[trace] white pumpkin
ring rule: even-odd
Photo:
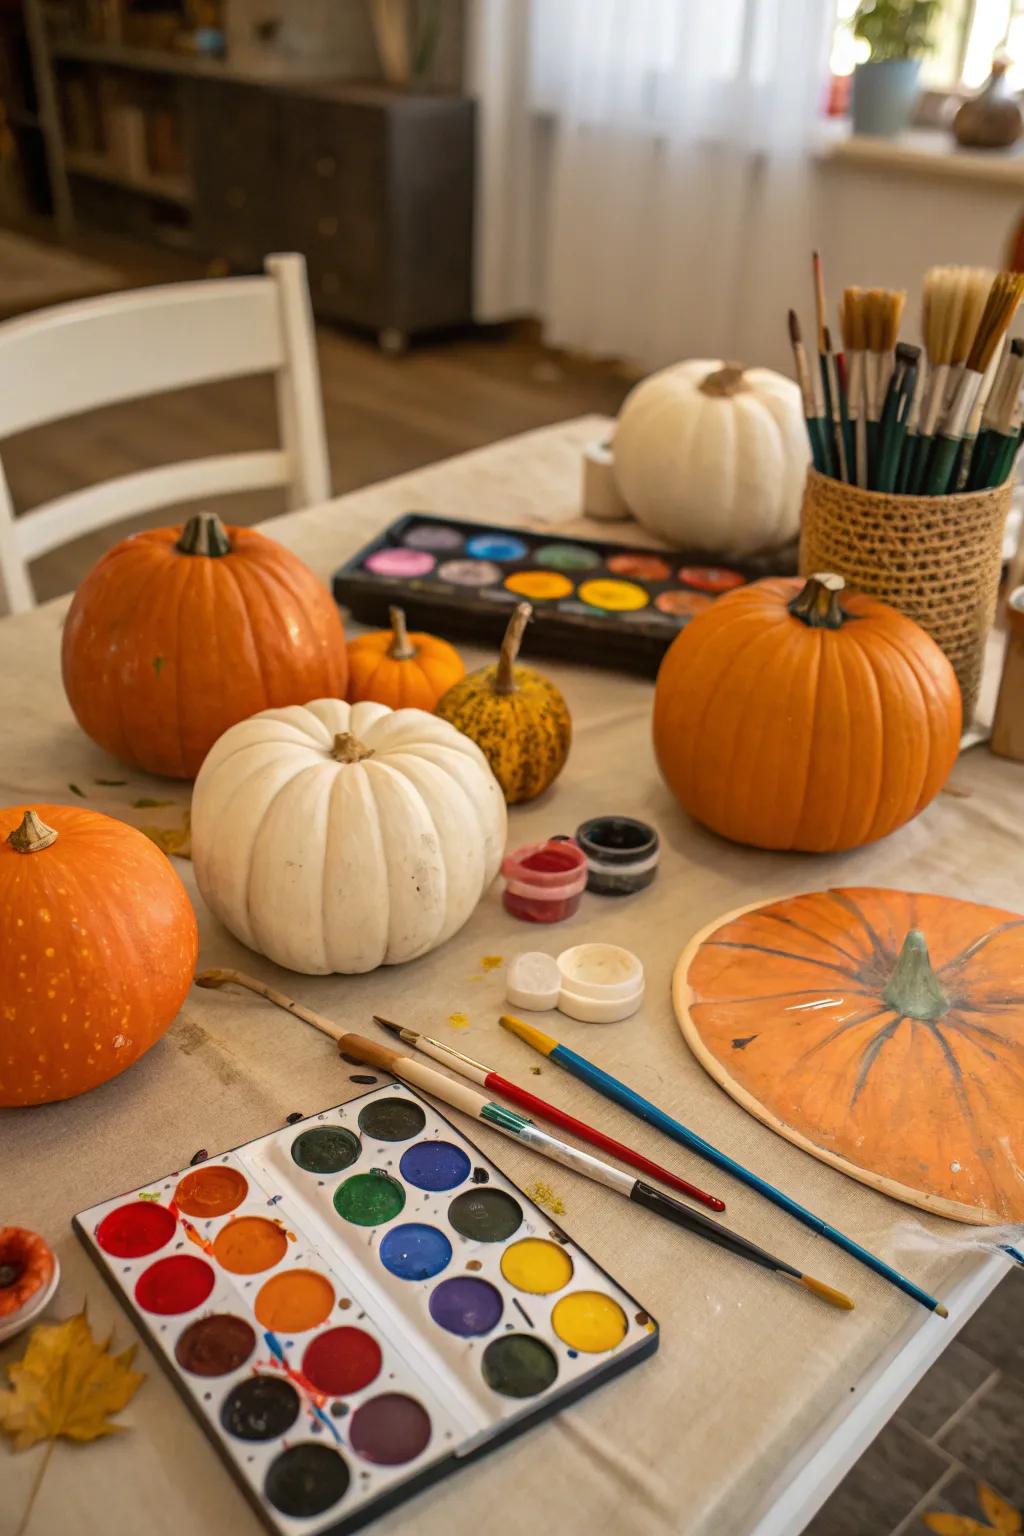
[[[809,450],[799,390],[794,382],[766,368],[746,369],[709,360],[692,360],[658,371],[634,387],[623,404],[612,443],[616,486],[636,519],[674,548],[737,557],[777,549],[796,536]]]
[[[307,705],[266,710],[228,729],[212,747],[195,782],[192,805],[192,854],[198,887],[211,909],[240,941],[284,967],[309,974],[358,973],[416,958],[443,943],[466,922],[500,867],[506,836],[506,806],[501,790],[478,746],[447,722],[423,711],[325,699]]]

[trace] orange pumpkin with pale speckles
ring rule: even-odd
[[[198,952],[197,922],[185,890],[167,857],[140,832],[109,817],[83,809],[41,804],[0,809],[0,1107],[31,1105],[72,1097],[115,1077],[151,1047],[174,1019],[190,985]]]

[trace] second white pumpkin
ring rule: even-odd
[[[790,380],[765,368],[742,369],[710,360],[692,360],[661,370],[636,385],[624,402],[613,438],[614,479],[633,516],[674,548],[737,557],[778,548],[796,535],[809,451],[798,386]]]
[[[192,805],[192,848],[197,884],[209,907],[240,941],[282,966],[308,974],[359,973],[413,959],[443,943],[466,922],[498,870],[507,834],[504,797],[480,749],[446,722],[422,711],[327,699],[263,712],[230,728],[211,749],[196,780]]]

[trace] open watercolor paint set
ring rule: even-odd
[[[391,605],[404,609],[410,628],[436,630],[447,636],[465,636],[481,643],[501,640],[511,607],[524,600],[533,604],[530,651],[654,674],[668,645],[690,618],[710,605],[718,595],[775,570],[753,562],[729,567],[707,563],[707,559],[494,526],[472,524],[416,513],[400,517],[334,574],[334,597],[360,622],[386,626]],[[585,648],[587,639],[600,642]]]
[[[354,1100],[77,1214],[74,1228],[273,1531],[349,1532],[431,1482],[588,1392],[657,1349],[658,1329],[647,1313],[427,1101],[399,1082],[388,1082]]]

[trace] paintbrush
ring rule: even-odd
[[[925,478],[925,492],[930,495],[941,494],[949,490],[954,466],[987,370],[1011,322],[1024,290],[1024,274],[1002,271],[994,280],[968,356],[964,371],[938,437],[935,439]]]
[[[374,1014],[376,1024],[398,1036],[404,1044],[409,1045],[479,1085],[503,1096],[531,1113],[592,1144],[622,1161],[716,1211],[725,1211],[724,1202],[702,1190],[631,1148],[524,1089],[449,1045]]]
[[[865,368],[865,392],[867,423],[868,485],[876,483],[878,471],[880,415],[894,365],[894,351],[906,298],[905,292],[885,289],[871,289],[866,292],[866,333],[868,352]]]
[[[804,415],[814,467],[821,473],[828,473],[824,440],[825,422],[818,408],[815,390],[797,315],[791,308],[788,313],[789,332],[798,386],[800,390]]]
[[[922,329],[930,366],[928,389],[922,409],[914,458],[907,482],[907,491],[920,492],[925,484],[929,457],[935,437],[963,372],[995,275],[991,269],[948,266],[929,269],[925,276],[922,316]]]
[[[840,312],[840,318],[846,374],[846,388],[845,393],[848,427],[846,441],[847,462],[850,481],[864,488],[867,484],[866,423],[863,406],[865,346],[866,339],[863,292],[859,287],[848,287],[844,291]]]
[[[633,1203],[746,1260],[788,1278],[836,1308],[851,1309],[854,1303],[840,1292],[779,1259],[719,1223],[607,1163],[548,1134],[527,1117],[447,1077],[422,1062],[378,1042],[346,1031],[326,1018],[266,984],[239,971],[226,969],[201,972],[195,979],[198,986],[218,987],[231,982],[245,987],[332,1037],[346,1056],[388,1072],[557,1163],[579,1173],[627,1198]]]
[[[972,490],[984,488],[1001,482],[990,478],[1006,446],[1024,372],[1024,339],[1016,337],[1002,355],[1000,366],[983,411],[972,458],[963,479],[966,487]]]
[[[824,329],[824,348],[822,356],[824,369],[829,381],[828,397],[831,411],[831,441],[833,448],[833,461],[836,467],[837,478],[845,482],[850,481],[846,448],[846,434],[848,427],[848,410],[846,398],[832,345],[830,331],[827,325]]]
[[[826,472],[834,477],[838,476],[839,466],[832,426],[834,415],[833,381],[827,360],[826,337],[826,309],[822,262],[819,251],[812,252],[812,269],[815,298],[816,326],[816,339],[823,395],[824,411],[823,411]]]
[[[934,1298],[872,1253],[711,1144],[625,1084],[535,1027],[508,1014],[500,1018],[501,1025],[542,1055],[624,1108],[726,1171],[847,1253],[930,1310],[943,1317],[948,1316],[947,1309]]]
[[[895,363],[880,421],[878,474],[875,489],[887,493],[892,492],[895,488],[911,405],[915,393],[920,348],[899,342],[895,350]]]

